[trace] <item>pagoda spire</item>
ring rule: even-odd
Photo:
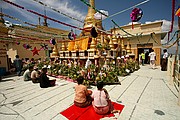
[[[86,16],[84,21],[84,25],[83,28],[87,30],[83,31],[82,31],[81,35],[85,35],[85,36],[91,33],[87,32],[85,31],[88,30],[86,31],[91,30],[92,27],[95,26],[101,29],[103,29],[102,26],[102,22],[100,20],[96,20],[94,17],[95,12],[96,13],[95,9],[93,9],[93,6],[95,8],[95,0],[89,0],[89,4],[92,6],[88,6],[88,12]]]
[[[89,6],[88,8],[88,12],[84,21],[85,22],[84,27],[85,28],[91,27],[95,24],[95,20],[94,15],[96,12],[93,8]],[[94,7],[95,7],[95,0],[89,0],[89,4]]]

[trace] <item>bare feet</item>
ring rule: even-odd
[[[115,110],[111,111],[111,113],[120,113],[122,111],[118,110]]]

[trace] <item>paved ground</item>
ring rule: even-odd
[[[125,106],[125,107],[119,117],[118,115],[118,120],[180,120],[180,106],[177,105],[177,97],[178,93],[174,87],[169,85],[170,76],[167,76],[167,72],[163,72],[158,68],[154,70],[149,68],[151,66],[147,65],[141,67],[141,69],[135,72],[128,76],[119,78],[122,84],[123,85],[115,85],[105,86],[109,93],[112,100],[119,102]],[[12,77],[4,78],[0,84],[0,120],[65,120],[67,119],[58,113],[69,107],[73,102],[74,95],[74,91],[73,87],[76,83],[69,82],[58,78],[59,86],[43,89],[39,87],[39,84],[34,84],[30,81],[28,82],[24,82],[21,77],[14,76],[16,77]],[[92,86],[92,89],[96,89],[96,88]]]

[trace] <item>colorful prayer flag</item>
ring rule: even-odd
[[[175,15],[180,17],[180,5],[177,10]]]

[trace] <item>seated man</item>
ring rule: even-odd
[[[31,73],[33,70],[33,66],[29,66],[29,68],[25,71],[23,75],[24,81],[27,81],[32,80],[31,77]]]
[[[38,70],[38,67],[36,66],[34,66],[34,69],[31,74],[31,78],[33,83],[39,83],[40,79],[39,81],[40,74]]]
[[[49,80],[49,79],[46,74],[47,72],[47,67],[46,67],[42,68],[42,69],[40,77],[40,86],[41,88],[45,88],[53,86],[55,86],[56,79],[52,80]]]

